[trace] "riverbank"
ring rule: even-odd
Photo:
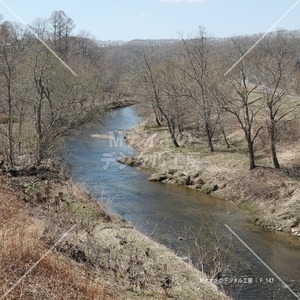
[[[117,299],[228,299],[212,284],[207,282],[205,275],[192,267],[165,247],[156,243],[133,228],[131,224],[111,214],[83,188],[44,171],[42,175],[13,177],[5,175],[0,177],[0,215],[1,219],[0,230],[1,239],[0,272],[1,283],[0,294],[4,295],[23,274],[50,249],[53,249],[40,262],[5,299]],[[57,242],[67,231],[68,233],[63,240]]]
[[[207,194],[229,201],[247,211],[250,220],[257,225],[273,230],[289,232],[300,237],[300,190],[299,177],[287,175],[287,170],[280,171],[265,167],[259,167],[252,171],[248,171],[248,160],[246,154],[238,148],[223,149],[214,153],[208,152],[205,146],[191,143],[186,146],[175,148],[171,142],[166,128],[151,127],[147,124],[143,123],[127,133],[127,143],[139,152],[138,156],[125,158],[120,161],[128,165],[152,170],[155,172],[149,180],[186,186]],[[257,153],[261,158],[257,163],[264,165],[264,155]],[[286,157],[283,149],[280,154],[282,158]],[[297,147],[293,147],[295,153],[297,154]]]

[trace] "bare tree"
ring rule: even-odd
[[[75,47],[77,47],[80,51],[83,58],[88,60],[91,63],[97,63],[97,61],[102,60],[104,57],[104,51],[102,47],[101,48],[98,42],[89,32],[85,31],[80,31],[79,35],[76,37],[75,42]]]
[[[73,68],[77,69],[77,77],[70,76],[68,72],[46,48],[38,42],[30,32],[17,24],[0,21],[0,124],[0,133],[1,137],[0,150],[1,156],[5,156],[10,167],[14,167],[20,154],[34,154],[36,158],[36,163],[40,164],[42,160],[58,148],[64,135],[72,133],[74,129],[82,124],[101,120],[104,111],[103,94],[103,65],[103,51],[98,42],[87,37],[84,42],[87,46],[81,54],[76,43],[76,37],[70,39],[70,35],[74,26],[73,21],[62,11],[52,13],[51,22],[45,19],[36,19],[32,26],[39,37],[46,40],[50,37],[48,25],[52,23],[52,39],[56,46],[69,56]]]
[[[219,90],[214,92],[216,97],[219,101],[222,108],[234,116],[243,131],[247,145],[249,158],[249,167],[251,171],[256,167],[255,160],[255,151],[254,147],[255,141],[263,127],[259,119],[259,114],[262,110],[262,96],[255,94],[259,86],[260,85],[251,83],[251,79],[253,76],[253,71],[255,67],[255,58],[253,61],[250,55],[245,59],[236,66],[226,78],[220,78]],[[236,55],[231,55],[232,60],[231,63],[234,63],[238,58],[243,56],[248,48],[243,42],[244,41],[236,38],[233,42],[233,49],[229,50]]]
[[[217,279],[221,278],[223,272],[228,271],[228,264],[226,263],[227,255],[231,246],[231,239],[228,240],[228,244],[226,248],[224,246],[224,242],[225,236],[224,231],[218,224],[218,222],[210,215],[203,218],[203,224],[196,233],[191,227],[185,225],[184,230],[180,233],[175,232],[178,237],[179,235],[179,251],[183,254],[187,255],[188,260],[198,269],[207,275],[211,279]],[[221,244],[223,239],[223,245]]]
[[[176,136],[176,132],[177,128],[176,123],[176,112],[173,107],[172,102],[175,98],[167,93],[164,84],[164,75],[162,71],[163,70],[162,65],[158,67],[158,63],[154,66],[150,58],[150,54],[143,49],[140,54],[141,82],[145,88],[147,92],[151,102],[150,102],[157,120],[158,125],[161,125],[160,114],[167,124],[168,129],[173,143],[175,147],[179,147],[179,145]]]
[[[50,24],[49,19],[45,18],[37,18],[32,22],[31,27],[35,32],[39,38],[43,39],[41,40],[46,40],[49,38],[50,30]]]
[[[7,116],[6,128],[7,150],[7,159],[10,166],[13,167],[15,163],[15,151],[14,142],[15,138],[14,129],[15,107],[16,105],[15,88],[17,80],[17,69],[18,61],[20,57],[18,46],[18,41],[15,29],[13,24],[9,22],[5,22],[1,25],[0,32],[0,77],[2,85],[2,92],[3,100],[5,104],[5,112]]]
[[[278,140],[277,136],[280,125],[291,119],[293,111],[294,113],[300,105],[298,101],[293,100],[293,98],[288,96],[293,89],[293,76],[294,62],[294,56],[292,52],[292,37],[284,32],[279,31],[267,37],[262,44],[259,50],[258,49],[260,61],[257,72],[257,78],[260,85],[260,88],[264,95],[265,101],[266,124],[267,126],[273,163],[274,167],[279,170],[280,164],[277,155],[277,149],[276,145]]]
[[[101,118],[103,108],[101,102],[98,101],[100,97],[101,93],[98,86],[93,83],[94,78],[90,74],[90,78],[85,74],[79,74],[78,78],[70,75],[61,65],[56,63],[55,59],[48,50],[39,45],[32,45],[29,62],[32,75],[32,87],[35,92],[32,98],[31,107],[33,112],[34,128],[36,139],[36,161],[39,165],[47,154],[57,147],[57,145],[60,141],[61,137],[69,133],[76,127],[87,122],[92,122],[94,118]]]
[[[183,38],[184,48],[184,64],[180,70],[186,75],[186,81],[183,82],[184,88],[184,94],[187,99],[190,100],[191,104],[197,111],[197,117],[201,126],[206,134],[208,146],[211,152],[214,152],[213,137],[215,130],[217,117],[216,116],[217,109],[214,99],[210,90],[213,79],[213,69],[214,65],[213,60],[213,51],[214,47],[212,38],[207,35],[205,28],[200,28],[197,36],[191,39],[187,40]]]
[[[67,16],[65,12],[60,10],[61,11],[54,11],[51,16],[50,19],[50,23],[52,27],[52,39],[56,48],[60,53],[65,54],[68,52],[69,48],[69,42],[70,36],[75,27],[74,21],[69,17]]]

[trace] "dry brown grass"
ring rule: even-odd
[[[249,172],[247,149],[244,141],[243,132],[233,124],[228,132],[228,138],[231,146],[228,150],[222,143],[222,139],[216,140],[216,153],[208,153],[205,142],[176,149],[168,141],[168,135],[158,130],[146,128],[144,124],[137,127],[128,134],[128,140],[131,146],[137,149],[140,153],[138,157],[142,167],[154,170],[159,173],[169,174],[169,170],[177,170],[176,174],[181,173],[191,177],[200,172],[201,179],[206,185],[198,189],[196,185],[190,187],[206,192],[204,188],[208,187],[209,192],[212,185],[216,185],[220,188],[212,194],[218,197],[233,202],[247,211],[251,216],[251,220],[262,226],[272,229],[281,228],[285,231],[300,234],[300,200],[298,196],[300,189],[300,145],[299,120],[293,120],[281,127],[279,132],[278,157],[282,167],[280,171],[273,169],[267,135],[264,131],[258,141],[256,154],[256,162],[259,167]],[[145,146],[146,142],[155,134],[154,142]],[[166,182],[171,183],[182,184],[177,180],[167,179]]]
[[[0,283],[0,297],[6,293],[12,285],[16,283],[34,263],[38,261],[43,254],[51,247],[45,241],[45,229],[46,223],[43,218],[39,219],[33,217],[33,211],[25,209],[23,205],[15,195],[5,189],[1,189],[0,194],[0,215],[1,219],[0,232]],[[101,299],[112,299],[109,295],[107,287],[98,283],[71,260],[55,250],[53,250],[50,254],[45,257],[12,292],[3,299]]]
[[[221,299],[228,299],[224,294],[220,293],[214,285],[205,281],[206,277],[200,272],[184,262],[172,252],[136,231],[131,225],[114,216],[109,215],[98,202],[94,199],[82,188],[69,183],[51,181],[47,182],[30,178],[19,178],[18,185],[25,187],[19,198],[17,190],[12,192],[0,187],[0,216],[3,221],[0,227],[0,299],[19,278],[52,247],[67,230],[75,224],[76,228],[43,259],[5,299],[87,299],[122,299],[126,300],[141,299]],[[59,205],[56,204],[59,196]]]
[[[5,299],[108,299],[107,291],[105,287],[99,286],[84,276],[80,275],[81,272],[68,261],[65,257],[54,251],[45,257],[40,263]],[[13,283],[17,281],[48,249],[41,243],[42,235],[42,224],[34,223],[30,226],[25,228],[16,228],[12,226],[1,231],[2,248],[0,257],[1,273],[0,277],[3,284],[0,288],[2,296]]]

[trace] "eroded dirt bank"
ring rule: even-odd
[[[123,158],[121,162],[131,166],[149,169],[155,171],[149,180],[188,186],[199,191],[234,203],[248,212],[250,219],[258,225],[274,230],[290,232],[300,237],[300,186],[298,177],[291,178],[285,172],[263,167],[259,167],[252,171],[248,171],[248,163],[247,156],[243,153],[230,149],[213,153],[208,152],[197,145],[190,145],[186,147],[175,148],[170,141],[167,130],[163,128],[150,127],[143,123],[127,133],[127,141],[129,145],[139,152],[138,156]]]

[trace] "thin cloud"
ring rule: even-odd
[[[182,2],[189,3],[197,3],[205,1],[206,0],[159,0],[160,2],[171,3],[184,3]]]
[[[144,18],[147,14],[145,12],[141,12],[138,16],[138,18]]]

